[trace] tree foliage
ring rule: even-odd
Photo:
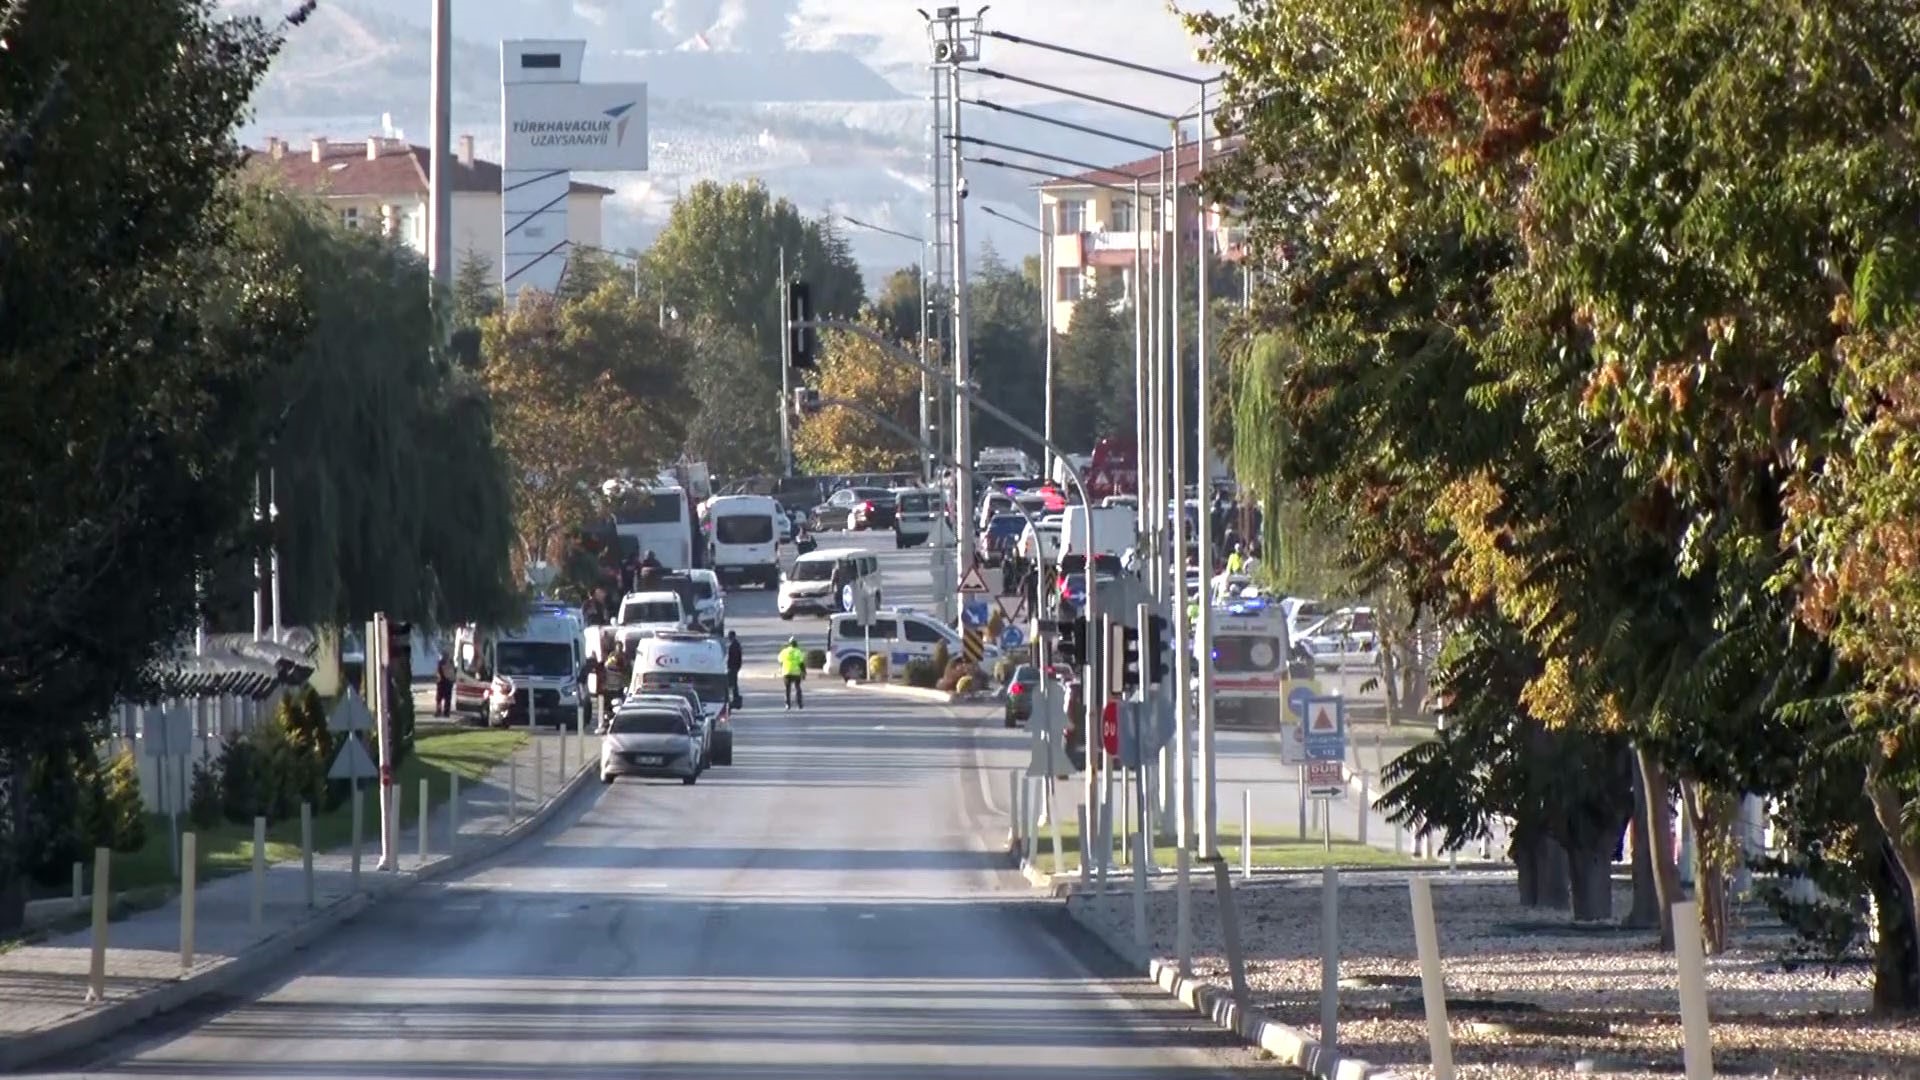
[[[1630,741],[1653,793],[1647,813],[1664,815],[1669,782],[1677,783],[1708,856],[1699,868],[1710,944],[1724,940],[1725,813],[1738,793],[1761,793],[1826,819],[1793,823],[1809,842],[1842,840],[1869,809],[1888,834],[1909,883],[1891,971],[1916,970],[1911,884],[1920,881],[1920,748],[1904,735],[1915,719],[1910,613],[1913,478],[1903,457],[1914,417],[1906,407],[1920,185],[1914,143],[1917,28],[1899,4],[1851,0],[1811,7],[1742,0],[1642,0],[1636,4],[1267,0],[1191,21],[1228,74],[1221,126],[1247,146],[1215,173],[1214,193],[1243,207],[1253,251],[1277,253],[1257,311],[1229,351],[1235,462],[1273,504],[1299,502],[1347,539],[1347,563],[1358,577],[1390,584],[1468,633],[1497,619],[1520,634],[1511,647],[1537,659],[1491,709],[1557,734]],[[1807,769],[1842,778],[1807,794]],[[1484,726],[1485,749],[1508,737],[1498,722]],[[1911,990],[1881,1004],[1920,1007]],[[1549,781],[1567,767],[1535,762]]]
[[[523,292],[515,308],[489,321],[484,328],[484,380],[494,403],[499,443],[507,455],[521,561],[558,559],[557,544],[568,529],[592,516],[602,482],[620,475],[648,476],[674,457],[683,440],[688,409],[686,343],[657,327],[657,314],[616,285],[610,284],[572,304],[538,292]]]
[[[778,472],[780,461],[781,378],[778,355],[761,352],[747,332],[704,317],[684,330],[690,367],[686,380],[694,411],[688,420],[684,452],[693,460],[705,461],[716,476],[737,477]]]
[[[251,19],[220,19],[211,0],[170,0],[130,6],[103,0],[0,4],[0,297],[0,530],[0,774],[11,797],[0,809],[0,927],[18,916],[14,825],[23,821],[27,759],[70,741],[122,695],[141,692],[148,665],[194,620],[196,567],[239,544],[254,466],[265,436],[258,406],[261,387],[303,325],[297,292],[282,268],[255,252],[227,247],[233,211],[225,183],[240,165],[233,133],[248,99],[280,45],[280,30]]]
[[[851,333],[830,331],[822,337],[822,354],[814,384],[823,398],[855,401],[911,433],[918,424],[917,400],[919,373],[887,356],[879,345]],[[855,409],[830,406],[802,419],[794,435],[795,454],[803,470],[813,473],[849,473],[913,470],[918,448]]]

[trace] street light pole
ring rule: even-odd
[[[449,171],[451,151],[451,82],[450,73],[451,31],[450,22],[451,0],[432,0],[431,35],[430,111],[431,115],[430,205],[428,222],[430,275],[437,290],[450,293],[453,283],[453,249],[451,225],[452,186]]]
[[[1201,569],[1202,592],[1197,629],[1199,760],[1198,793],[1200,859],[1214,859],[1217,843],[1215,788],[1217,766],[1213,699],[1213,605],[1210,598],[1213,573],[1211,458],[1211,366],[1208,347],[1210,228],[1206,198],[1196,189],[1197,240],[1196,359],[1198,489],[1198,520],[1197,560]],[[1202,85],[1196,135],[1196,182],[1206,166],[1208,102],[1207,88]]]

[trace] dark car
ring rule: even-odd
[[[896,513],[895,497],[889,489],[869,487],[845,487],[834,492],[827,501],[813,508],[811,516],[814,529],[888,528],[892,526]]]
[[[1014,549],[1028,523],[1025,517],[1017,513],[1003,513],[994,516],[981,536],[978,553],[981,563],[987,566],[999,566]]]
[[[1031,720],[1034,699],[1040,688],[1040,677],[1037,668],[1030,665],[1020,665],[1013,671],[1006,688],[1005,717],[1005,727],[1014,728],[1018,723]]]

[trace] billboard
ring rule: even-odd
[[[504,163],[511,171],[554,170],[593,172],[646,171],[648,164],[647,96],[645,83],[511,83],[505,86]]]

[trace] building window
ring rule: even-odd
[[[1063,234],[1078,234],[1086,231],[1086,204],[1084,200],[1064,200],[1058,203],[1058,220],[1056,231]]]
[[[349,229],[359,229],[361,225],[361,219],[358,207],[345,207],[341,215],[343,224]]]
[[[1112,203],[1110,232],[1134,232],[1135,224],[1134,207],[1130,199],[1116,199]]]
[[[1063,268],[1058,271],[1057,291],[1057,299],[1064,302],[1075,302],[1085,295],[1087,287],[1087,278],[1082,269],[1076,268]]]

